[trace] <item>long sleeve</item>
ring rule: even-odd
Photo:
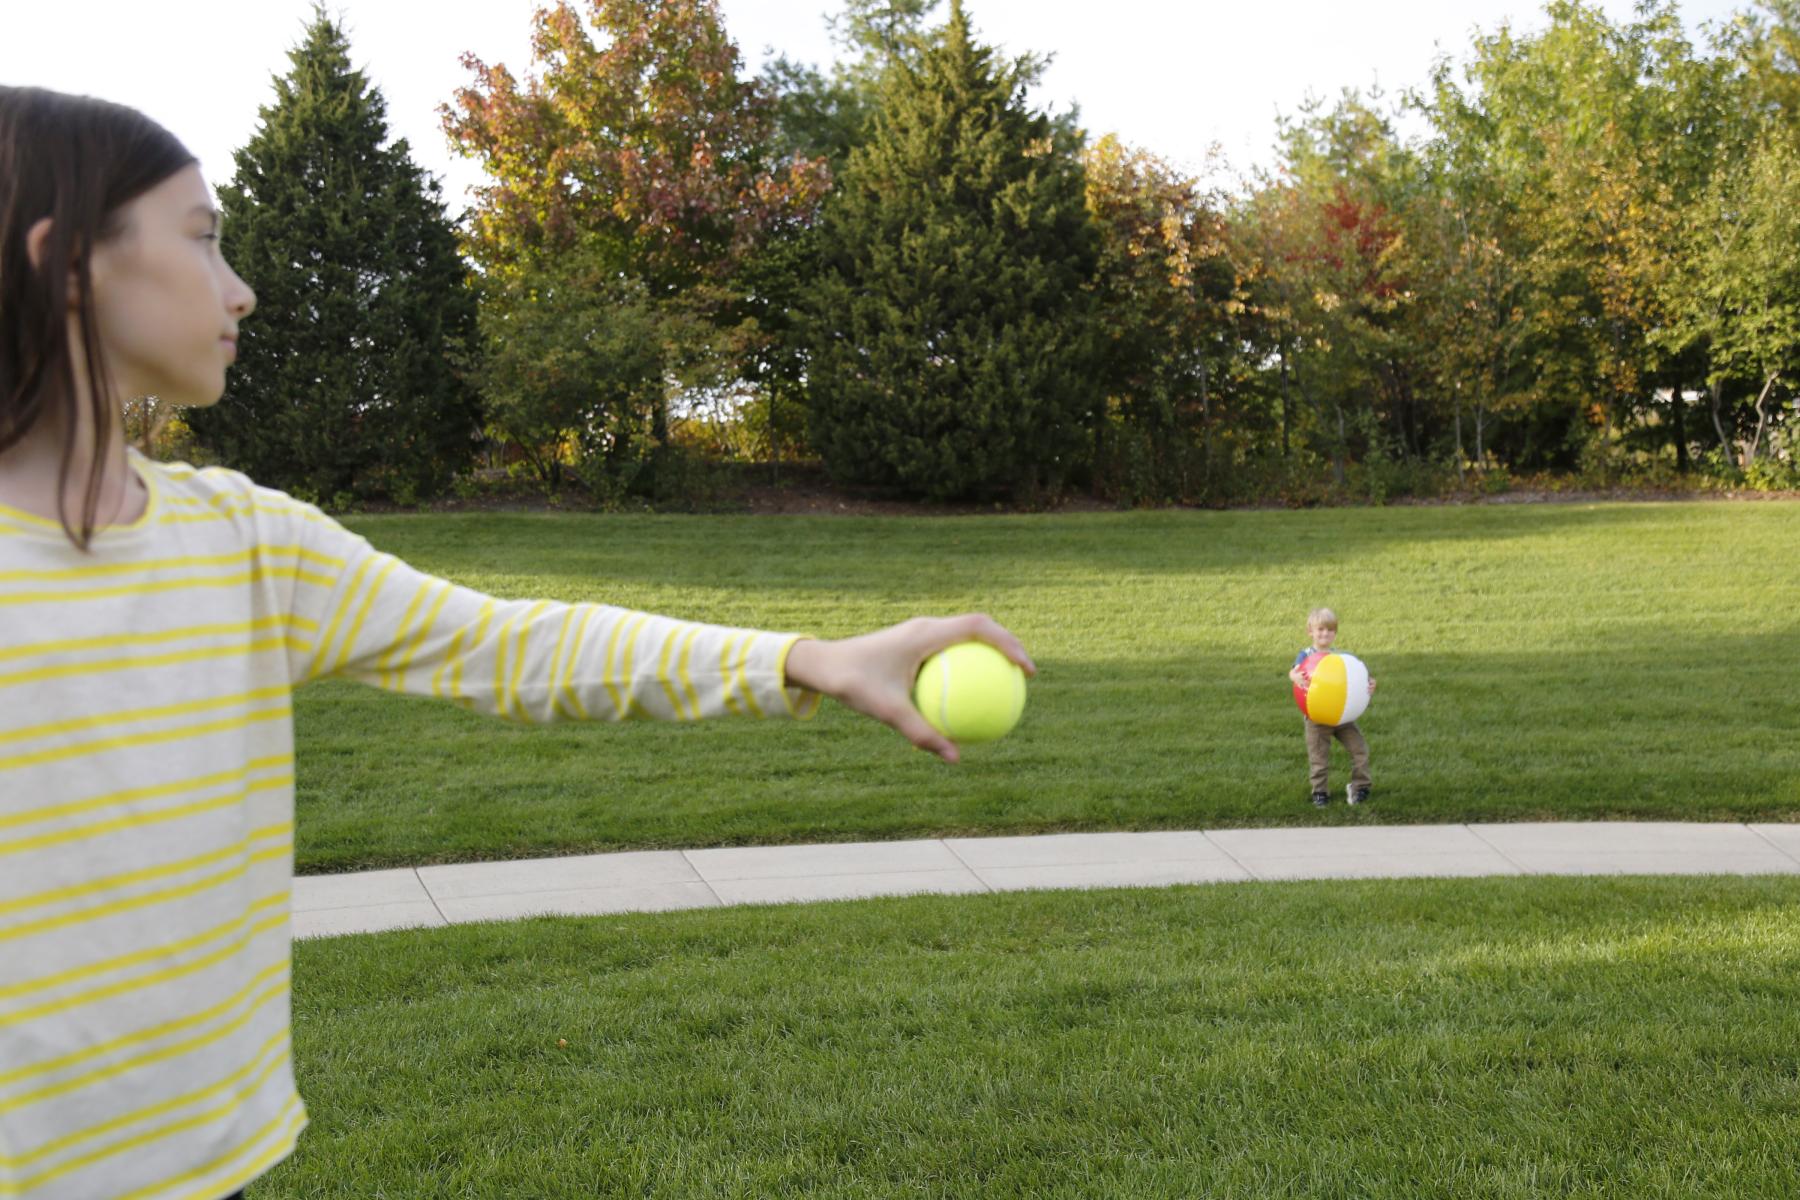
[[[108,1195],[229,1195],[288,1154],[306,1121],[289,1056],[290,907],[294,845],[294,684],[332,674],[452,700],[513,719],[810,715],[819,697],[784,685],[785,655],[797,637],[683,622],[601,605],[497,600],[416,571],[306,505],[227,470],[133,459],[152,496],[139,522],[99,532],[89,553],[72,548],[58,523],[0,507],[0,1196],[31,1200],[87,1200]]]
[[[295,586],[293,613],[318,632],[308,645],[289,651],[293,683],[334,674],[402,692],[446,698],[481,712],[523,721],[659,719],[692,720],[719,716],[808,717],[818,708],[818,694],[785,685],[786,654],[801,635],[702,624],[601,604],[497,599],[418,571],[312,510],[295,520],[311,561],[332,577],[331,587]]]

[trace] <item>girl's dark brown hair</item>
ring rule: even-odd
[[[64,432],[58,493],[59,513],[73,543],[86,549],[95,529],[101,477],[98,469],[89,470],[78,522],[63,508],[65,491],[77,457],[80,404],[68,325],[71,263],[78,283],[77,309],[89,395],[92,464],[100,464],[112,423],[121,419],[100,346],[92,296],[90,249],[121,231],[120,208],[197,160],[173,135],[136,110],[112,103],[40,89],[0,86],[0,453],[21,441],[48,412],[60,410]],[[45,216],[52,221],[41,262],[34,267],[27,250],[27,234]]]

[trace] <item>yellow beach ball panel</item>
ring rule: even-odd
[[[1366,709],[1368,701],[1368,677],[1365,665],[1355,656],[1338,652],[1330,652],[1308,660],[1309,683],[1304,689],[1295,688],[1295,698],[1303,713],[1317,724],[1336,726],[1356,721]]]

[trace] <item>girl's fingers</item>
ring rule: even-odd
[[[959,762],[959,752],[954,743],[939,733],[914,712],[891,724],[917,748],[933,754],[949,764]]]
[[[954,743],[934,729],[912,705],[909,698],[873,704],[870,714],[897,731],[916,747],[933,754],[953,764],[959,760],[959,753]]]
[[[932,653],[963,641],[979,640],[992,646],[1030,675],[1038,673],[1035,664],[1020,641],[1013,633],[984,613],[974,613],[948,619],[945,640],[932,648]]]

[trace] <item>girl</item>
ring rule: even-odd
[[[908,688],[923,658],[958,641],[982,639],[1034,672],[1019,641],[984,615],[916,620],[842,642],[704,625],[597,605],[497,600],[414,571],[306,505],[230,471],[151,462],[124,445],[120,399],[146,395],[193,406],[217,402],[255,296],[218,254],[218,216],[194,159],[169,133],[130,108],[38,90],[0,87],[0,1195],[40,1200],[214,1200],[234,1193],[289,1153],[306,1119],[291,1076],[288,1005],[293,801],[291,689],[309,679],[336,674],[526,720],[808,716],[827,695],[954,763],[958,752],[912,709]]]

